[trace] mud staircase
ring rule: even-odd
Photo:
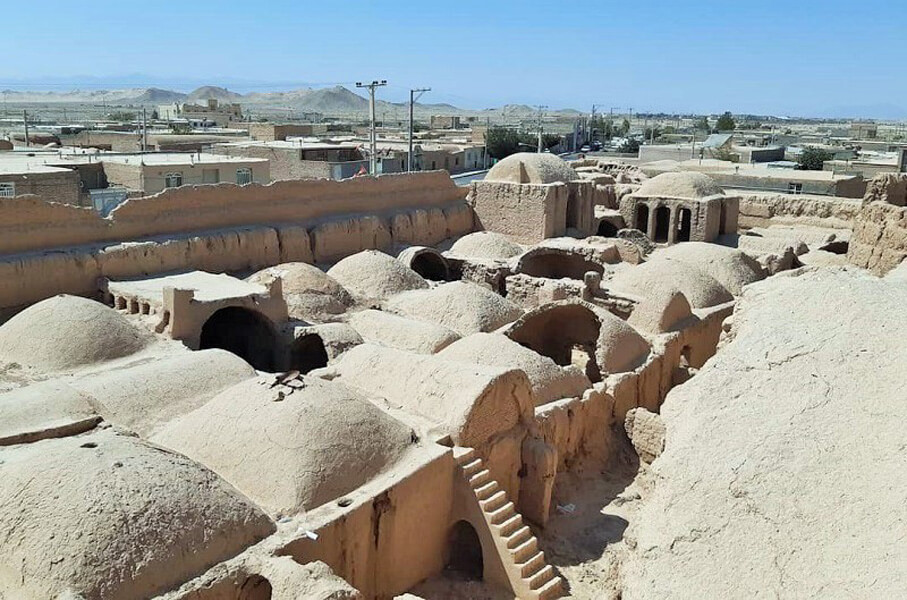
[[[508,498],[506,493],[492,477],[483,460],[472,448],[458,448],[453,451],[461,475],[472,490],[499,554],[515,594],[522,600],[552,600],[564,596],[564,582],[554,568],[546,563],[544,552],[538,548],[538,541]]]

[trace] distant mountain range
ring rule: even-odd
[[[320,88],[306,88],[282,92],[253,92],[242,94],[222,87],[206,85],[187,93],[158,88],[90,89],[77,89],[66,91],[38,91],[15,89],[0,90],[0,96],[5,102],[20,103],[74,103],[105,104],[113,106],[150,106],[162,104],[190,102],[203,104],[209,99],[216,99],[220,102],[241,104],[250,109],[279,109],[335,115],[364,114],[368,112],[368,100],[343,86]],[[536,114],[536,109],[526,105],[506,105],[502,107],[479,110],[464,109],[448,104],[416,103],[415,110],[423,117],[428,114],[480,115],[491,114],[516,118],[527,118]],[[393,114],[404,119],[409,104],[376,100],[376,109],[381,115]],[[572,109],[555,111],[547,110],[545,115],[574,116],[582,113]]]

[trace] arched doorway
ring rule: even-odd
[[[314,369],[326,367],[328,363],[328,356],[322,338],[314,332],[302,335],[295,340],[291,348],[290,355],[290,369],[306,373]]]
[[[271,600],[272,596],[272,587],[269,581],[263,577],[258,575],[254,575],[247,578],[243,583],[238,593],[237,600]]]
[[[618,230],[616,226],[610,222],[605,220],[601,220],[599,224],[597,231],[597,236],[608,237],[616,237]]]
[[[481,544],[477,532],[471,524],[464,520],[460,520],[452,528],[448,537],[448,556],[446,564],[446,570],[466,580],[482,581],[484,568]]]
[[[648,234],[649,207],[645,204],[641,203],[636,205],[636,211],[635,228],[643,233]]]
[[[603,379],[596,355],[601,323],[595,313],[585,306],[569,302],[561,304],[550,303],[525,314],[518,324],[505,333],[509,338],[523,346],[551,359],[558,365],[565,366],[572,364],[583,370],[592,382],[597,383]]]
[[[412,269],[424,278],[433,281],[446,281],[448,278],[448,266],[445,259],[441,256],[428,252],[424,252],[419,254],[411,261],[410,266]]]
[[[670,209],[665,206],[659,206],[655,211],[655,224],[654,241],[657,243],[664,243],[668,242],[670,227]]]
[[[264,371],[275,371],[276,334],[273,325],[263,314],[241,307],[228,307],[216,311],[204,324],[201,331],[199,349],[217,348],[224,349],[241,357],[256,369]]]
[[[679,223],[676,242],[690,241],[691,238],[692,214],[691,210],[687,208],[680,208],[678,216]]]

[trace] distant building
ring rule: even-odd
[[[37,195],[47,201],[78,206],[90,206],[90,190],[108,187],[102,164],[98,160],[86,155],[71,156],[57,152],[18,152],[0,153],[0,198],[6,198],[27,195]]]
[[[268,159],[272,180],[288,180],[317,178],[338,180],[352,177],[360,173],[363,168],[367,171],[370,163],[357,143],[349,142],[341,143],[311,142],[300,140],[288,140],[286,141],[266,141],[238,142],[216,145],[211,148],[212,153],[235,157]]]
[[[809,194],[855,198],[863,197],[866,187],[866,181],[859,175],[836,173],[828,171],[794,170],[787,168],[775,168],[762,164],[735,163],[713,159],[695,159],[680,162],[676,161],[664,161],[642,164],[638,167],[647,175],[652,176],[667,172],[692,171],[706,174],[726,190],[730,189],[793,194]]]
[[[875,139],[878,134],[878,128],[877,124],[868,122],[856,122],[851,124],[849,133],[851,138],[857,140],[868,140]]]
[[[318,136],[328,134],[328,125],[324,123],[288,124],[281,124],[265,122],[263,123],[248,123],[249,136],[256,141],[285,141],[289,137]]]
[[[432,115],[430,123],[431,129],[459,129],[461,125],[460,124],[460,116],[450,116]]]
[[[185,120],[192,128],[219,127],[227,128],[243,121],[241,105],[237,103],[221,104],[215,99],[208,99],[206,106],[190,103],[161,105],[157,107],[158,119],[168,121]]]
[[[241,185],[251,183],[267,183],[271,181],[269,160],[259,158],[240,158],[207,153],[148,153],[144,154],[100,156],[109,183],[123,187],[131,192],[151,195],[172,187],[207,184],[228,183]]]

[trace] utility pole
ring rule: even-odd
[[[408,150],[407,171],[412,173],[413,167],[413,159],[414,145],[413,141],[414,131],[414,103],[426,92],[431,91],[431,88],[410,89],[409,118],[409,141]]]
[[[537,153],[541,153],[543,149],[542,130],[542,124],[543,110],[548,107],[543,105],[538,105],[538,140]]]
[[[25,134],[25,144],[27,148],[29,145],[29,134],[27,116],[27,111],[23,109],[23,118]]]
[[[375,175],[377,168],[377,150],[376,127],[375,104],[375,91],[377,87],[386,86],[387,80],[375,80],[370,83],[366,84],[359,82],[355,83],[357,88],[366,88],[369,90],[370,100],[369,108],[370,116],[370,174]]]
[[[146,152],[147,146],[147,139],[146,116],[146,108],[143,107],[142,112],[142,153]]]
[[[488,138],[490,127],[490,117],[486,117],[486,125],[484,137],[485,145],[483,153],[483,169],[488,170],[488,161],[489,157],[488,150]]]

